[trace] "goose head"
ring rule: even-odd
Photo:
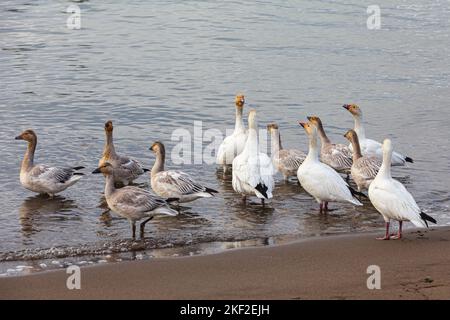
[[[314,138],[312,137],[317,137],[317,129],[315,125],[313,123],[309,122],[301,122],[300,120],[299,125],[303,127],[308,136]]]
[[[156,154],[165,154],[165,147],[163,143],[159,141],[155,141],[150,148],[150,150],[154,152]]]
[[[257,130],[258,125],[257,124],[257,118],[256,111],[255,109],[251,109],[248,116],[248,121],[249,129]]]
[[[275,131],[276,130],[278,130],[278,125],[275,123],[271,123],[267,125],[267,129],[269,133],[271,133]]]
[[[235,101],[236,107],[242,109],[244,107],[245,101],[245,96],[242,94],[237,94],[235,98]]]
[[[311,116],[307,117],[308,121],[312,124],[318,128],[321,128],[322,127],[322,123],[320,118],[316,116]]]
[[[343,109],[344,108],[350,112],[353,116],[357,116],[358,117],[362,116],[362,112],[358,105],[354,104],[347,104],[343,105]]]
[[[36,142],[37,138],[37,136],[33,130],[29,129],[21,133],[19,136],[15,137],[15,140],[24,140],[28,142]]]
[[[105,125],[105,131],[109,133],[111,133],[113,130],[113,124],[111,120],[110,120],[106,122]]]
[[[390,139],[385,139],[383,142],[382,148],[384,156],[392,153],[393,149],[392,143]]]
[[[105,175],[106,176],[112,175],[113,173],[113,167],[110,163],[106,162],[104,164],[93,171],[92,174],[99,174],[101,173]]]
[[[345,138],[351,142],[357,139],[357,133],[352,129],[350,130],[348,130],[344,135]]]

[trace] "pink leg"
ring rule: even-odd
[[[402,237],[402,223],[404,222],[400,221],[399,222],[399,229],[397,235],[393,236],[392,239],[396,239],[395,240],[403,238]]]
[[[379,238],[375,238],[378,240],[389,240],[390,238],[389,229],[390,223],[388,222],[386,222],[386,230],[385,235],[382,239],[381,237]]]

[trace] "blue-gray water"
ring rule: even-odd
[[[284,146],[307,150],[307,139],[296,121],[312,114],[320,115],[333,141],[344,143],[343,133],[353,126],[352,118],[341,106],[345,103],[358,103],[364,112],[367,136],[375,139],[392,138],[396,149],[414,158],[416,162],[407,168],[395,168],[394,172],[407,186],[423,210],[437,218],[440,225],[449,224],[449,147],[450,5],[448,1],[376,1],[381,8],[381,30],[367,30],[366,23],[368,2],[360,1],[221,1],[43,1],[18,0],[0,2],[0,202],[0,272],[18,265],[30,264],[39,269],[39,261],[57,265],[69,259],[90,260],[142,248],[130,240],[130,227],[126,220],[115,218],[111,221],[101,220],[103,177],[89,175],[53,200],[40,199],[19,184],[19,166],[25,150],[25,143],[12,139],[24,129],[33,128],[39,135],[37,162],[53,164],[85,165],[90,171],[96,167],[104,142],[103,123],[110,118],[114,121],[116,146],[119,152],[136,157],[150,168],[154,159],[148,150],[153,141],[162,140],[170,151],[175,144],[170,138],[174,129],[185,128],[192,132],[194,120],[202,120],[204,130],[233,128],[234,96],[238,91],[246,94],[247,108],[257,108],[261,127],[274,120],[280,124]],[[145,248],[180,248],[187,245],[201,247],[188,252],[208,252],[203,244],[242,241],[249,245],[266,243],[263,239],[292,238],[383,229],[382,217],[366,202],[364,208],[333,204],[338,209],[327,217],[317,214],[317,204],[294,182],[284,185],[279,177],[274,199],[265,211],[258,206],[243,207],[231,188],[230,181],[223,181],[213,165],[188,165],[181,168],[221,193],[215,199],[192,202],[180,217],[158,218],[148,224]],[[81,7],[81,30],[68,30],[66,8],[74,3]],[[148,176],[137,180],[141,187],[149,188]]]

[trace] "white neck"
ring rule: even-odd
[[[236,106],[236,113],[235,124],[235,128],[234,133],[238,133],[245,132],[245,128],[243,120],[243,114],[242,116],[243,110],[244,109]]]
[[[354,119],[354,130],[357,134],[358,137],[360,141],[365,140],[365,133],[364,128],[362,122],[362,116],[353,115]]]
[[[319,161],[319,153],[317,137],[317,133],[315,131],[313,134],[309,135],[309,151],[306,159],[305,160],[317,162]]]
[[[383,150],[383,159],[382,164],[379,171],[377,176],[389,179],[392,178],[391,173],[391,163],[392,153],[392,149],[388,150]]]
[[[113,194],[116,190],[114,182],[114,175],[112,174],[108,175],[107,175],[105,179],[106,179],[105,186],[105,197],[108,198]]]
[[[254,128],[249,128],[248,132],[248,136],[244,150],[244,152],[246,152],[248,156],[257,156],[259,153],[259,146],[258,135],[257,130],[253,129]]]

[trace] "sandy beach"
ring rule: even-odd
[[[81,290],[67,290],[66,285],[67,275],[64,270],[59,270],[24,276],[0,279],[0,299],[7,299],[450,299],[450,228],[434,228],[427,230],[414,230],[407,232],[401,241],[374,241],[375,234],[349,235],[310,239],[284,245],[233,250],[218,254],[189,257],[163,258],[146,261],[125,262],[81,268]],[[381,290],[368,290],[366,283],[369,276],[366,272],[369,265],[378,265],[381,271]]]

